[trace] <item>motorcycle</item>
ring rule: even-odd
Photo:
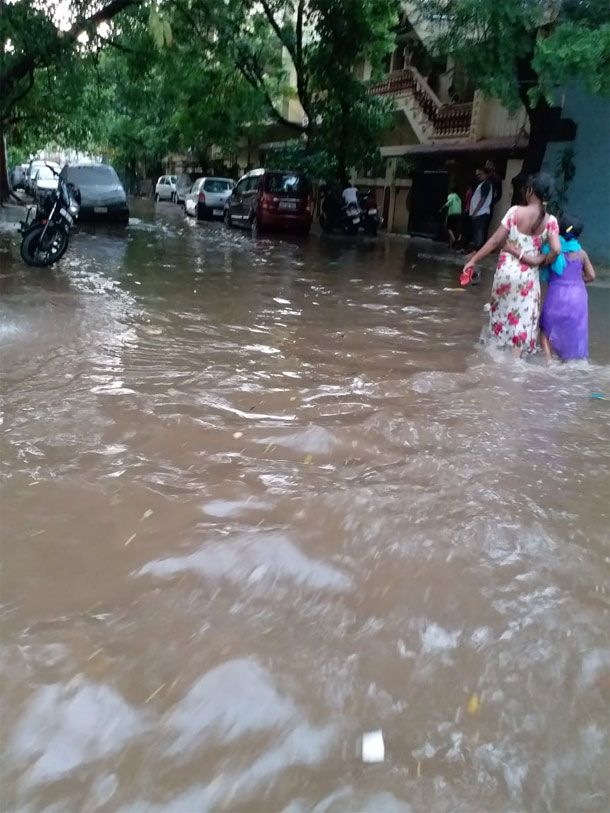
[[[40,196],[35,205],[29,208],[25,220],[20,222],[20,231],[22,238],[20,251],[22,259],[27,265],[37,267],[48,267],[60,259],[68,247],[70,230],[80,210],[80,193],[74,185],[68,183],[51,167],[53,171],[58,177],[58,185],[55,191]],[[30,220],[33,209],[35,215]]]
[[[370,236],[375,237],[381,224],[382,220],[379,214],[376,197],[371,190],[367,190],[358,193],[358,197],[362,216],[362,223],[365,233]]]
[[[376,236],[380,223],[376,202],[370,191],[358,193],[359,206],[353,203],[345,204],[341,195],[328,190],[322,201],[319,219],[320,225],[325,233],[330,234],[333,230],[338,228],[350,235],[356,235],[362,227],[369,236]]]

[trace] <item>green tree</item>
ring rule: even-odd
[[[238,0],[230,3],[217,3],[213,0],[183,0],[176,4],[177,13],[182,14],[194,31],[211,45],[216,58],[229,58],[266,107],[268,116],[296,138],[302,138],[307,150],[332,155],[338,172],[345,175],[347,169],[375,150],[378,132],[388,121],[389,104],[385,100],[369,95],[355,72],[356,63],[368,59],[376,72],[381,70],[383,58],[393,47],[392,30],[398,20],[398,3],[391,0]],[[297,121],[286,112],[291,99],[299,102],[303,112],[302,121]]]
[[[32,139],[37,128],[45,128],[45,132],[51,137],[54,124],[64,118],[66,126],[79,124],[74,116],[70,122],[70,99],[76,97],[85,84],[79,76],[82,55],[106,44],[106,38],[100,31],[101,26],[110,24],[117,16],[141,6],[140,0],[21,0],[14,0],[10,3],[1,2],[0,9],[0,199],[5,200],[9,193],[6,162],[6,138],[23,139],[27,127],[28,138]]]
[[[559,114],[553,105],[552,88],[565,81],[580,78],[593,93],[610,93],[610,4],[605,0],[551,0],[544,2],[524,0],[413,0],[408,7],[413,20],[424,22],[437,31],[436,46],[441,53],[451,56],[480,89],[489,95],[499,98],[509,109],[514,109],[522,102],[528,114],[530,129],[529,147],[524,164],[524,173],[534,172],[540,169],[548,141],[559,124]]]

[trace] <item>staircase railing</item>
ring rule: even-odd
[[[392,72],[384,79],[369,85],[368,91],[371,95],[398,96],[407,94],[413,97],[433,128],[434,135],[438,137],[460,137],[467,136],[470,131],[472,116],[472,103],[458,104],[445,104],[441,102],[420,73],[414,67],[410,66],[402,70]]]

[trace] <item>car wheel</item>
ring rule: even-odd
[[[223,221],[225,226],[229,228],[233,228],[233,222],[228,207],[224,209]]]

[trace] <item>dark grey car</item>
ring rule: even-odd
[[[61,175],[67,182],[75,185],[80,190],[81,200],[79,220],[94,219],[102,219],[125,223],[129,221],[129,212],[125,190],[114,168],[107,164],[74,164],[63,168]]]

